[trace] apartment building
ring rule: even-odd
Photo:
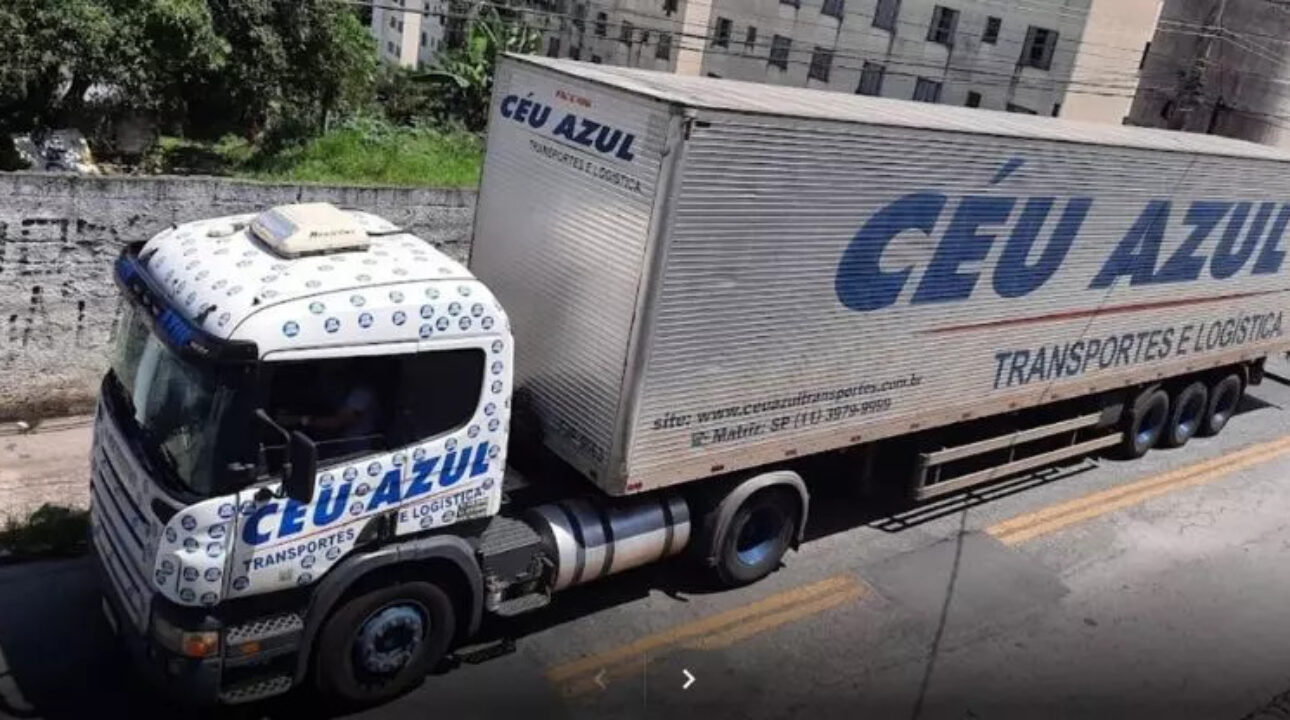
[[[1145,47],[1152,37],[1163,0],[505,0],[505,4],[542,34],[540,53],[591,62],[1026,113],[1121,123],[1130,112]],[[373,15],[373,31],[397,35],[380,39],[395,60],[408,65],[423,57],[406,48],[417,32]],[[409,4],[438,0],[404,0]]]
[[[429,64],[443,45],[447,20],[447,0],[380,0],[373,4],[370,32],[377,42],[379,56],[383,61],[407,67],[419,67]]]

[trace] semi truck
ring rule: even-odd
[[[1290,221],[1290,154],[1228,139],[508,55],[498,62],[468,265],[456,261],[386,218],[318,202],[177,224],[122,250],[114,270],[124,306],[96,413],[92,460],[92,545],[102,576],[104,612],[145,673],[190,702],[240,704],[306,685],[339,703],[377,703],[414,687],[446,654],[471,642],[485,617],[538,611],[562,590],[681,554],[722,585],[748,584],[770,574],[800,542],[818,483],[897,489],[916,502],[1093,454],[1137,455],[1221,431],[1270,353],[1286,350],[1285,232]]]

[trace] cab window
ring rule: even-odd
[[[485,355],[479,348],[397,355],[308,360],[265,364],[269,374],[267,412],[288,431],[299,430],[316,442],[320,463],[393,449],[456,430],[468,422],[477,407],[483,383]],[[277,458],[268,458],[271,467],[281,462],[281,438],[263,438],[265,448],[275,447]]]

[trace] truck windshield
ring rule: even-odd
[[[132,412],[133,419],[148,445],[167,465],[176,479],[191,492],[207,496],[215,492],[219,476],[216,447],[225,414],[231,405],[232,393],[227,383],[221,382],[218,367],[189,361],[174,353],[153,335],[135,307],[129,305],[122,319],[112,358],[112,368]]]

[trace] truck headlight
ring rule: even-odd
[[[160,645],[173,652],[191,658],[200,659],[215,655],[219,652],[220,642],[218,631],[186,631],[159,617],[155,617],[153,624],[154,636]]]

